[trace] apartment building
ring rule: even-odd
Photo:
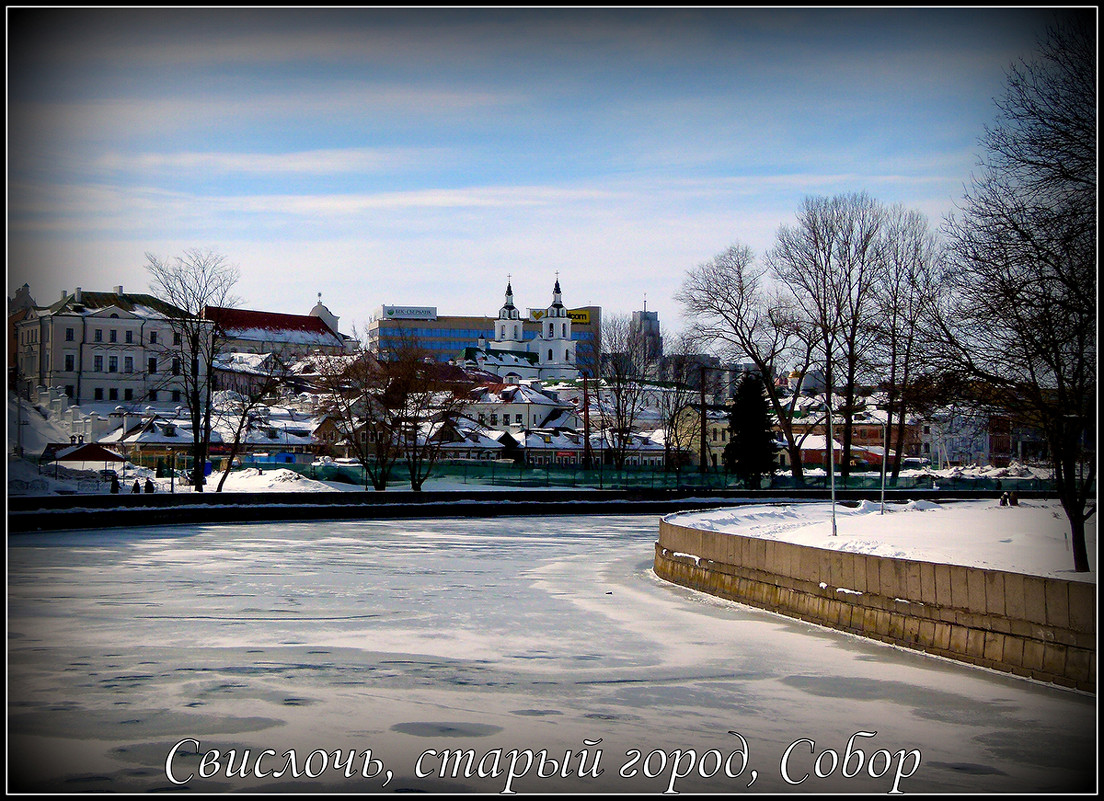
[[[126,293],[121,285],[109,292],[63,291],[60,299],[51,305],[31,308],[15,326],[16,350],[16,388],[26,398],[38,387],[57,387],[75,403],[115,402],[119,403],[182,402],[185,387],[180,356],[180,335],[172,320],[188,316],[186,312],[150,295]]]

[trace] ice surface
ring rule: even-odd
[[[786,747],[804,738],[841,755],[856,732],[866,753],[920,750],[921,766],[899,785],[906,792],[1061,792],[1095,787],[1095,697],[899,649],[713,598],[659,580],[650,572],[659,516],[629,515],[186,526],[23,535],[9,539],[9,790],[134,791],[176,789],[165,774],[165,761],[174,744],[190,737],[221,755],[295,750],[301,762],[312,750],[370,750],[393,772],[389,784],[329,769],[314,777],[202,777],[195,745],[180,749],[171,766],[189,791],[502,791],[506,776],[440,776],[441,759],[422,759],[430,775],[415,775],[420,754],[470,748],[476,758],[526,748],[577,767],[579,754],[602,752],[598,778],[526,775],[512,784],[520,792],[661,792],[669,786],[674,751],[733,753],[739,731],[749,746],[750,766],[737,778],[688,776],[674,784],[679,792],[742,792],[757,772],[751,791],[881,793],[891,789],[890,776],[813,776],[813,755],[803,742],[792,750],[791,773],[802,784],[787,785],[779,769]],[[642,752],[635,777],[618,774],[633,748]],[[284,765],[275,755],[261,766],[269,774]]]

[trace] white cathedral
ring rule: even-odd
[[[539,320],[540,330],[536,337],[525,339],[523,321],[514,303],[511,283],[508,279],[504,302],[495,321],[494,340],[489,343],[481,336],[478,346],[465,351],[465,364],[496,374],[506,383],[522,380],[559,380],[580,378],[580,371],[576,363],[576,346],[571,337],[571,320],[562,301],[560,283],[557,275],[551,304]]]

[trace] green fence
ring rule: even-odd
[[[536,467],[504,462],[442,462],[434,466],[429,480],[459,485],[500,487],[626,489],[647,488],[664,489],[748,489],[740,479],[720,471],[698,472],[692,468],[667,472],[660,468],[637,468],[618,471],[610,467],[586,470],[569,466]],[[911,489],[1016,490],[1048,491],[1053,489],[1053,481],[1030,478],[1008,478],[994,479],[911,476],[885,480],[888,490]],[[285,464],[276,467],[293,470],[309,478],[367,486],[364,468],[348,465],[307,465]],[[801,484],[788,474],[777,474],[757,488],[791,489],[801,487],[819,489],[829,487],[828,476],[806,476]],[[846,477],[836,476],[836,489],[879,489],[882,485],[881,474],[859,474]],[[409,483],[406,465],[400,462],[393,470],[388,485],[397,489]]]

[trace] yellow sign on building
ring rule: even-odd
[[[583,309],[574,309],[567,312],[568,317],[575,323],[586,324],[590,324],[590,315],[589,310]],[[545,316],[547,309],[529,309],[530,320],[540,320]]]

